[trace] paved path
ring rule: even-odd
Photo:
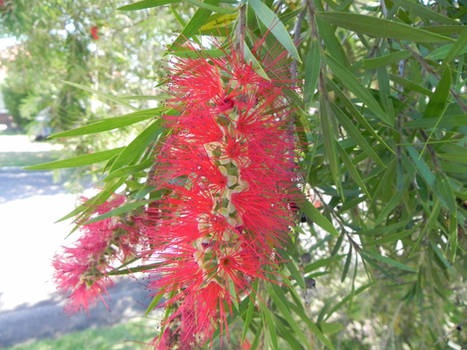
[[[71,229],[70,222],[53,223],[75,207],[77,196],[67,193],[61,184],[53,183],[52,172],[27,171],[11,168],[0,168],[0,348],[28,340],[54,336],[75,330],[79,330],[96,325],[108,325],[116,323],[129,316],[137,314],[141,315],[150,300],[142,281],[123,280],[110,290],[110,311],[101,305],[87,314],[77,314],[70,318],[63,313],[63,297],[56,294],[51,263],[54,255],[61,245],[70,244],[76,237],[76,233],[66,240],[63,239]],[[27,152],[32,149],[46,152],[47,146],[30,143],[25,139],[16,138],[16,142],[11,143],[12,137],[0,137],[0,152],[11,151],[6,148]]]

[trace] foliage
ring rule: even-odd
[[[249,340],[253,348],[268,349],[445,349],[465,346],[465,278],[463,266],[467,212],[466,165],[467,102],[465,98],[465,48],[467,41],[465,1],[359,1],[307,0],[303,2],[250,0],[242,3],[214,0],[181,2],[177,1],[144,0],[120,9],[154,16],[163,5],[184,26],[168,53],[184,55],[176,50],[187,37],[200,41],[205,36],[214,36],[223,44],[225,32],[236,33],[236,40],[244,39],[246,58],[256,40],[270,30],[264,44],[271,50],[278,47],[288,51],[292,60],[290,74],[300,87],[289,96],[295,114],[293,122],[300,148],[298,156],[304,200],[299,203],[302,216],[290,233],[290,243],[279,253],[286,259],[280,274],[290,277],[280,284],[260,283],[257,287],[257,300],[245,298],[235,305],[228,321],[242,324],[241,337]],[[148,184],[155,145],[161,133],[158,117],[169,112],[162,108],[140,112],[151,118],[142,122],[147,127],[128,144],[110,157],[94,156],[92,162],[104,162],[104,189],[90,201],[101,205],[118,187],[124,191],[131,202],[161,196]],[[112,118],[75,130],[74,137],[112,130],[121,126],[122,119]],[[91,214],[89,206],[81,206],[65,217],[77,217],[80,222]],[[81,157],[67,161],[67,165],[84,165]],[[216,50],[204,50],[204,56],[219,54]],[[63,162],[40,166],[49,168],[60,167]],[[255,69],[264,75],[260,63],[255,61]],[[127,126],[135,115],[126,115]]]

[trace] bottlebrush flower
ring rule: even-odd
[[[294,215],[287,202],[292,201],[294,189],[294,140],[290,128],[288,103],[284,95],[287,84],[286,53],[281,53],[275,57],[266,55],[262,60],[270,79],[264,78],[254,70],[252,64],[246,62],[234,52],[225,52],[225,58],[183,58],[176,62],[170,80],[170,91],[173,97],[168,104],[180,114],[165,117],[167,126],[173,130],[156,157],[157,166],[153,181],[158,190],[164,189],[168,194],[149,210],[152,221],[150,231],[153,253],[162,264],[153,272],[159,276],[151,287],[172,296],[165,305],[175,310],[165,323],[165,329],[158,344],[158,349],[168,349],[175,340],[181,348],[191,349],[193,344],[203,342],[211,337],[216,326],[227,330],[226,316],[231,310],[233,302],[252,293],[251,284],[258,278],[267,278],[266,266],[273,265],[278,255],[276,250],[285,240]],[[187,311],[191,316],[189,326],[179,320],[186,319]],[[260,57],[259,45],[252,51]]]
[[[90,31],[92,39],[97,40],[99,39],[98,30],[99,28],[96,26],[92,26],[90,29]]]
[[[83,225],[80,229],[83,235],[75,242],[74,246],[65,248],[63,254],[55,257],[53,264],[55,271],[55,279],[59,290],[69,295],[66,310],[71,313],[75,312],[81,309],[88,310],[90,306],[94,305],[97,298],[101,298],[105,305],[104,295],[107,294],[107,288],[113,284],[107,273],[113,269],[112,264],[117,262],[122,263],[136,255],[135,249],[141,242],[141,237],[135,225],[131,226],[117,217],[113,217]],[[121,195],[114,195],[112,199],[96,208],[95,214],[101,215],[123,204],[126,198]]]

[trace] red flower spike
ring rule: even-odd
[[[84,225],[79,229],[84,233],[75,243],[73,247],[64,248],[64,252],[61,256],[57,255],[52,263],[55,269],[55,280],[59,289],[63,292],[69,294],[65,310],[71,314],[82,309],[88,311],[89,307],[94,305],[98,297],[105,303],[104,295],[107,294],[107,288],[113,285],[107,273],[113,269],[112,263],[116,262],[120,264],[137,255],[136,248],[141,245],[141,237],[138,231],[138,220],[133,227],[116,217],[113,217]],[[126,197],[119,195],[114,195],[113,199],[97,207],[95,211],[95,215],[101,215],[123,204]]]
[[[98,30],[99,28],[96,26],[92,26],[90,29],[91,36],[93,40],[97,40],[99,39]]]
[[[294,158],[295,141],[289,128],[289,111],[284,92],[290,85],[285,68],[286,52],[262,59],[270,80],[264,78],[234,52],[225,52],[224,58],[184,58],[176,62],[171,76],[170,91],[173,97],[169,102],[169,106],[180,112],[178,116],[165,116],[166,124],[173,130],[156,157],[157,167],[152,183],[160,190],[167,190],[168,194],[149,210],[149,234],[154,257],[162,264],[153,272],[160,277],[153,282],[152,287],[174,295],[165,306],[176,309],[165,323],[166,328],[157,345],[157,349],[169,349],[175,346],[189,349],[210,339],[216,327],[227,330],[227,315],[235,298],[243,298],[252,293],[251,283],[259,278],[269,280],[265,266],[274,266],[279,257],[276,251],[287,239],[287,233],[295,215],[288,203],[293,201],[295,170]],[[260,44],[252,51],[260,56]]]

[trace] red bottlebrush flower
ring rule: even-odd
[[[99,28],[96,26],[92,26],[90,29],[90,31],[92,39],[97,40],[99,39],[98,30]]]
[[[285,241],[289,227],[295,218],[288,203],[294,199],[294,140],[289,129],[289,112],[283,90],[287,88],[286,71],[282,70],[286,59],[284,52],[273,59],[263,59],[271,80],[261,76],[246,62],[234,52],[226,52],[223,58],[188,58],[177,61],[171,77],[170,88],[173,97],[169,105],[180,113],[176,116],[166,116],[167,125],[173,131],[161,148],[156,160],[158,165],[153,181],[158,190],[167,190],[167,195],[157,202],[157,208],[150,209],[151,224],[150,231],[153,253],[162,264],[154,272],[160,276],[153,284],[154,289],[174,295],[165,306],[176,309],[165,323],[166,329],[159,340],[158,349],[167,349],[178,338],[178,345],[191,350],[193,342],[203,343],[211,337],[216,326],[227,331],[226,317],[234,300],[252,294],[251,283],[259,278],[267,279],[266,265],[275,264],[276,250]],[[189,325],[180,321],[188,309],[191,316]]]
[[[96,299],[100,298],[105,303],[104,296],[107,292],[107,288],[113,284],[107,274],[112,268],[111,264],[116,261],[123,262],[136,255],[135,249],[140,243],[140,236],[136,229],[122,222],[119,218],[112,217],[84,225],[80,228],[83,234],[75,243],[73,247],[64,248],[64,252],[61,256],[57,255],[54,260],[53,265],[55,269],[55,278],[58,288],[63,292],[69,294],[69,299],[65,308],[68,312],[72,313],[83,309],[87,311],[89,307],[95,304]],[[114,195],[113,199],[97,207],[94,214],[101,215],[123,204],[126,198],[121,195]]]

